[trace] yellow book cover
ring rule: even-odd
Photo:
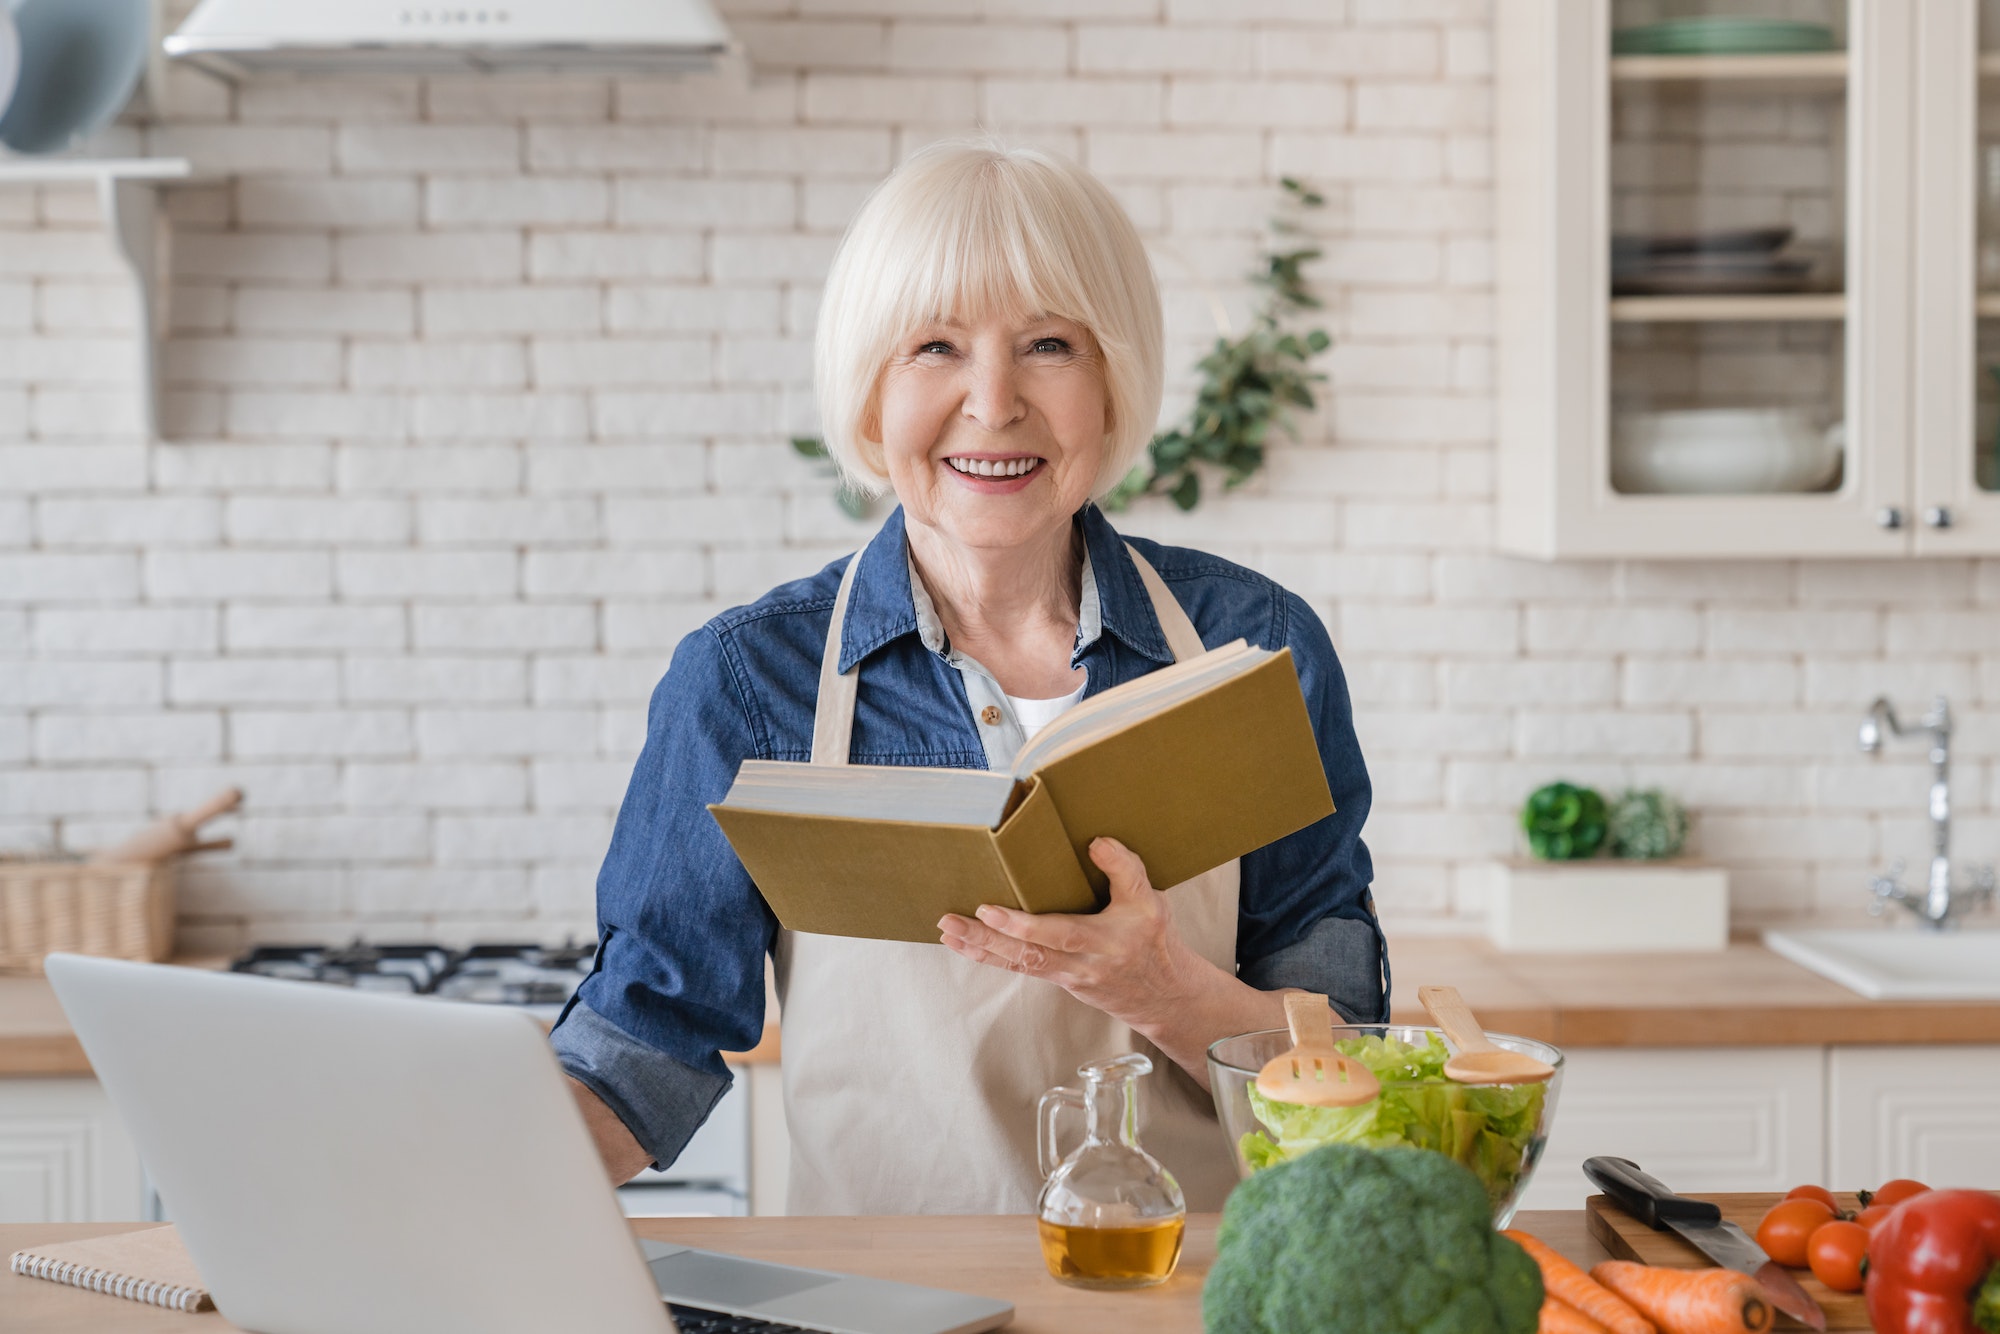
[[[1312,824],[1334,809],[1290,651],[1254,649],[1238,641],[1104,692],[1065,713],[1024,747],[1012,773],[745,760],[726,799],[709,807],[781,924],[794,931],[935,943],[938,918],[993,902],[1034,912],[1090,912],[1101,906],[1108,890],[1086,849],[1095,837],[1114,836],[1140,855],[1156,888],[1169,887]]]

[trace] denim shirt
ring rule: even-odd
[[[721,1053],[754,1047],[765,1023],[765,959],[780,928],[706,807],[724,797],[743,758],[806,761],[810,756],[820,665],[844,560],[717,617],[682,641],[651,699],[646,741],[622,805],[597,885],[599,946],[595,964],[553,1032],[555,1050],[566,1071],[602,1098],[659,1164],[671,1163],[729,1085]],[[1241,980],[1265,990],[1294,986],[1328,994],[1343,1013],[1360,1022],[1387,1019],[1387,956],[1369,892],[1373,866],[1360,836],[1372,799],[1342,672],[1324,626],[1302,600],[1253,571],[1203,553],[1135,539],[1210,648],[1238,639],[1292,651],[1336,809],[1335,814],[1242,858],[1236,959]],[[950,648],[910,564],[900,508],[862,551],[844,626],[840,668],[861,664],[851,763],[986,768],[1018,747],[1019,724],[986,669]],[[1109,520],[1092,504],[1078,514],[1089,582],[1071,664],[1087,670],[1086,698],[1174,662],[1143,584]],[[998,724],[980,721],[989,702],[1000,709]]]

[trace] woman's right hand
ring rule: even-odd
[[[652,1164],[652,1155],[640,1145],[619,1117],[587,1086],[572,1077],[565,1076],[612,1185],[620,1186]]]

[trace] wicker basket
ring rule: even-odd
[[[174,912],[171,863],[105,863],[0,861],[0,971],[41,974],[43,957],[54,950],[136,960],[165,960],[173,946]]]

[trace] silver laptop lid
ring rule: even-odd
[[[273,1334],[427,1334],[453,1330],[529,1334],[561,1329],[666,1334],[672,1326],[542,1031],[530,1017],[513,1011],[171,967],[53,954],[45,971],[107,1093],[131,1134],[221,1312],[235,1324]]]

